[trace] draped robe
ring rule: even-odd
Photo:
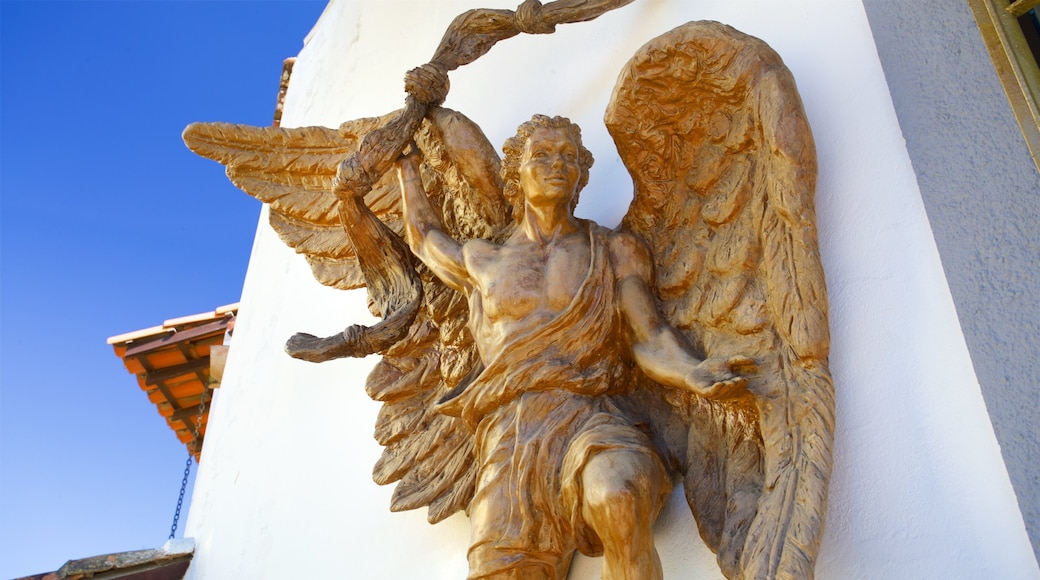
[[[438,406],[441,412],[462,417],[475,432],[480,469],[475,494],[469,508],[473,537],[469,554],[471,579],[492,577],[503,572],[532,567],[541,568],[547,578],[564,578],[575,549],[592,556],[603,553],[599,537],[582,519],[582,469],[595,454],[612,449],[632,450],[652,456],[663,481],[661,503],[670,489],[667,475],[649,437],[614,405],[610,396],[625,393],[630,387],[631,363],[622,331],[615,293],[615,277],[609,260],[608,241],[609,231],[587,221],[591,257],[587,275],[569,305],[548,323],[512,337],[469,384]],[[477,290],[471,298],[471,328],[477,336],[478,325],[487,323]]]

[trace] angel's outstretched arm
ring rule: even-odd
[[[727,398],[742,393],[749,381],[736,373],[752,368],[754,363],[746,357],[710,358],[703,361],[694,356],[690,347],[677,331],[663,318],[657,308],[651,291],[652,261],[646,247],[637,237],[622,232],[612,237],[610,249],[616,276],[620,308],[627,323],[629,339],[636,364],[650,378],[662,384],[711,398]]]
[[[431,271],[452,288],[467,293],[473,286],[471,277],[465,267],[461,245],[444,231],[444,226],[429,200],[422,185],[419,169],[421,155],[413,144],[408,152],[400,157],[397,162],[398,176],[402,193],[402,207],[404,216],[406,239],[412,251]]]

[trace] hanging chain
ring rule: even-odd
[[[185,493],[188,481],[192,463],[192,453],[189,451],[184,470],[183,478],[181,484],[179,496],[177,502],[169,537],[168,539],[174,539],[179,519]]]
[[[175,511],[169,537],[168,539],[174,539],[178,524],[190,473],[194,454],[199,451],[199,440],[202,421],[206,407],[206,396],[209,390],[209,386],[204,386],[202,396],[199,407],[199,412],[195,422],[192,445],[189,449]]]

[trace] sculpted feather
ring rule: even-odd
[[[813,210],[816,164],[811,134],[791,76],[777,55],[764,43],[718,23],[694,21],[644,45],[622,72],[605,119],[637,190],[622,226],[644,237],[655,253],[659,294],[665,314],[707,358],[742,354],[754,357],[760,368],[749,384],[751,395],[724,403],[671,394],[669,399],[690,427],[684,448],[672,444],[685,472],[684,487],[702,535],[728,578],[811,578],[822,531],[831,462],[834,408],[833,387],[826,364],[828,342],[826,292],[816,241]]]

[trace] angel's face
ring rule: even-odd
[[[581,171],[579,163],[578,148],[566,130],[561,128],[537,128],[528,139],[520,162],[519,171],[520,183],[528,203],[558,203],[569,204],[575,194]]]

